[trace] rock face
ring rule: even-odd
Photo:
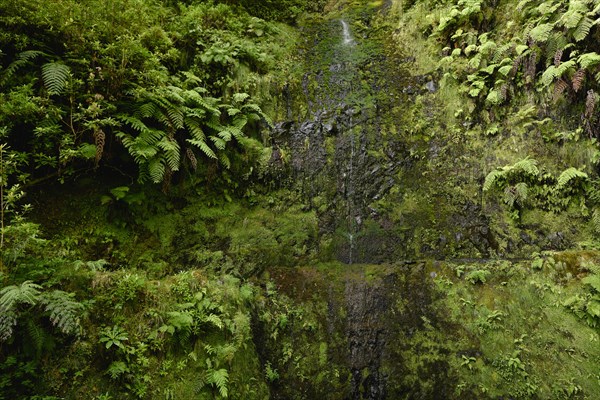
[[[348,281],[345,286],[344,296],[346,305],[347,315],[346,331],[348,342],[348,364],[351,375],[351,392],[349,398],[353,400],[364,399],[374,400],[386,398],[386,377],[380,369],[385,350],[386,341],[389,334],[388,326],[384,317],[388,309],[390,300],[386,291],[376,285],[370,285],[363,281]]]
[[[311,70],[306,73],[303,80],[303,102],[307,109],[306,115],[297,115],[292,119],[275,124],[272,134],[274,148],[287,148],[291,156],[289,162],[292,179],[308,200],[319,212],[321,233],[333,238],[331,251],[337,259],[346,263],[380,262],[388,258],[390,254],[385,254],[385,240],[373,236],[374,226],[379,225],[377,212],[369,205],[382,197],[396,182],[396,175],[409,161],[404,146],[397,138],[387,137],[381,122],[383,116],[390,107],[387,97],[378,95],[381,82],[380,77],[365,73],[365,68],[370,67],[373,59],[382,56],[367,53],[353,37],[350,22],[334,20],[325,26],[318,39],[318,43],[308,50],[307,59],[316,60]]]

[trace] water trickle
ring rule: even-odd
[[[344,20],[341,20],[341,22],[343,30],[343,43],[346,45],[354,45],[355,43],[354,38],[352,37],[348,23]]]

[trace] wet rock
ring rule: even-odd
[[[426,86],[427,90],[431,93],[435,93],[437,91],[437,87],[436,83],[432,80],[428,82],[427,81]]]

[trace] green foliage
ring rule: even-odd
[[[109,349],[114,346],[119,349],[125,349],[125,342],[129,340],[127,332],[120,327],[114,324],[111,328],[107,327],[102,330],[99,338],[99,342],[104,344],[106,349]]]
[[[69,78],[70,74],[70,69],[67,65],[56,62],[51,63],[47,63],[42,66],[42,76],[44,84],[50,95],[59,95],[65,90],[67,82]]]

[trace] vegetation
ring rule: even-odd
[[[60,0],[56,2],[0,0],[0,399],[190,399],[443,398],[586,399],[599,394],[600,275],[599,104],[600,88],[600,3],[595,0],[529,0],[251,1]]]

